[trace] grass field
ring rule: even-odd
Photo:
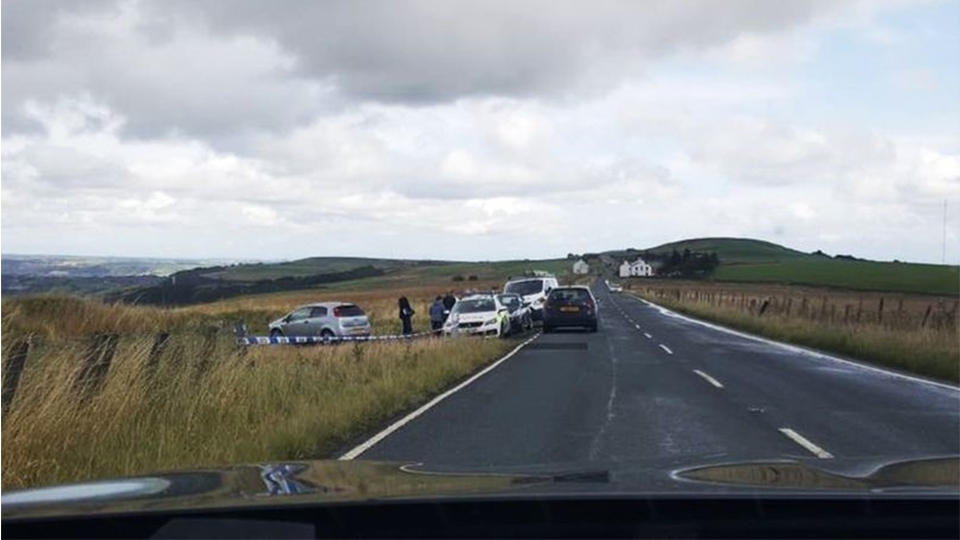
[[[853,261],[814,257],[775,263],[722,265],[713,274],[713,279],[721,281],[790,283],[876,291],[893,291],[937,295],[960,295],[960,268],[955,266],[865,261]]]
[[[572,263],[564,259],[475,262],[422,261],[343,257],[316,257],[281,263],[245,264],[207,272],[202,272],[204,276],[231,281],[250,281],[291,277],[303,277],[322,274],[347,271],[366,266],[372,266],[387,271],[387,277],[399,277],[409,279],[423,278],[440,279],[461,275],[465,278],[473,274],[480,279],[504,279],[513,275],[519,275],[528,270],[542,270],[560,274],[568,272]]]
[[[786,285],[688,282],[664,280],[634,280],[625,284],[628,290],[656,303],[697,317],[775,339],[836,353],[884,366],[954,383],[960,382],[960,325],[958,321],[958,299],[954,296],[934,296],[834,290]]]
[[[30,337],[29,354],[11,406],[3,415],[2,488],[7,489],[162,470],[273,460],[325,457],[406,410],[426,400],[516,346],[512,340],[425,338],[409,342],[363,343],[313,347],[281,346],[238,348],[227,328],[237,314],[266,321],[305,301],[323,299],[325,293],[300,291],[173,309],[105,305],[91,300],[51,297],[3,300],[3,359],[8,365],[15,342]],[[395,331],[396,295],[408,294],[418,308],[439,287],[422,286],[400,290],[342,291],[336,295],[362,304],[375,320],[377,330]],[[104,379],[84,379],[80,376],[95,333],[118,333],[114,358]],[[168,330],[171,336],[158,356],[154,353],[157,331]],[[423,311],[415,319],[421,329],[428,325]]]

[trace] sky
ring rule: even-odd
[[[291,259],[337,255],[470,260],[549,258],[609,249],[644,248],[684,238],[730,236],[764,239],[804,251],[937,263],[960,263],[960,1],[769,0],[576,1],[388,1],[342,2],[222,0],[4,0],[2,7],[2,176],[0,188],[2,253],[254,259]]]

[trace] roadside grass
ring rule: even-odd
[[[716,281],[767,282],[835,287],[862,290],[900,292],[939,295],[960,295],[960,267],[927,264],[840,260],[827,258],[807,257],[799,259],[760,264],[721,264],[712,276]]]
[[[761,284],[741,285],[732,288],[713,283],[652,281],[627,283],[627,288],[641,297],[682,313],[777,340],[836,353],[878,365],[956,384],[960,381],[960,326],[957,319],[958,301],[955,297],[935,297],[911,295],[889,295],[779,286],[773,287]]]
[[[2,488],[9,489],[168,470],[275,460],[331,457],[336,450],[429,398],[503,353],[515,343],[500,340],[438,339],[315,347],[256,347],[240,351],[226,335],[212,349],[198,334],[175,334],[155,368],[149,362],[152,339],[142,336],[122,338],[101,390],[84,401],[76,383],[85,344],[78,340],[41,341],[31,351],[12,405],[3,418]]]

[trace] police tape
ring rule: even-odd
[[[435,331],[429,331],[410,334],[388,335],[350,336],[296,336],[292,337],[278,336],[249,336],[236,338],[239,345],[266,345],[289,344],[332,344],[344,342],[396,341],[401,340],[407,340],[434,335],[437,335]]]

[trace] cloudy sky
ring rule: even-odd
[[[940,263],[944,200],[948,200],[947,261],[960,260],[960,2],[948,1],[676,0],[657,2],[444,2],[307,2],[147,0],[93,1],[4,0],[2,12],[2,252],[13,253],[284,259],[323,255],[472,259],[534,258],[626,247],[641,248],[688,237],[746,235],[805,250]]]

